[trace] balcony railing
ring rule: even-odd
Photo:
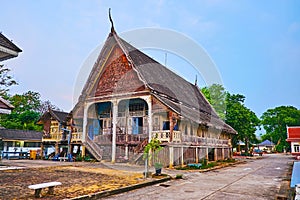
[[[141,142],[146,138],[149,136],[146,134],[117,134],[116,137],[116,142],[118,143],[137,144]],[[108,144],[112,143],[112,134],[108,134],[106,135],[99,135],[95,136],[93,140],[97,143],[100,144]]]
[[[43,136],[43,140],[46,141],[57,141],[66,140],[68,139],[68,135],[67,135],[60,133],[51,133],[49,134],[44,134]],[[82,132],[76,132],[72,133],[71,143],[73,141],[80,141],[82,138]]]
[[[181,142],[186,143],[191,143],[197,145],[207,145],[222,146],[226,146],[230,145],[230,140],[213,138],[205,138],[196,136],[192,136],[184,135],[179,131],[173,131],[173,133],[172,142],[181,143]],[[158,131],[152,131],[152,138],[156,138],[162,142],[171,142],[171,135],[170,130],[162,130]]]
[[[152,131],[152,138],[156,138],[162,142],[170,142],[171,140],[171,135],[170,130],[163,130],[161,131]],[[172,139],[173,142],[181,142],[181,132],[179,131],[173,131],[172,136],[173,136]]]

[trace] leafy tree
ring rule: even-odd
[[[245,143],[246,147],[246,151],[248,151],[249,147],[249,143],[256,143],[257,139],[255,133],[260,124],[260,120],[258,118],[255,113],[245,106],[244,103],[245,97],[242,95],[238,94],[234,94],[232,95],[228,93],[227,95],[226,102],[226,117],[225,122],[234,128],[238,133],[238,134],[234,136],[232,140],[233,146],[237,146],[236,145],[238,141],[242,141]]]
[[[11,95],[8,99],[14,107],[15,107],[11,113],[11,114],[1,116],[0,121],[1,126],[10,129],[36,130],[40,131],[42,128],[41,126],[36,124],[36,123],[39,118],[41,114],[39,110],[41,106],[40,94],[37,92],[29,91],[19,95],[21,94],[16,94],[12,96]]]
[[[300,125],[300,110],[292,106],[280,106],[275,108],[269,109],[261,115],[262,124],[265,130],[266,130],[266,134],[261,136],[263,140],[268,139],[272,141],[272,142],[276,144],[276,150],[280,152],[281,152],[290,145],[286,142],[287,136],[287,128],[285,127],[289,126]]]
[[[17,94],[16,94],[8,99],[15,108],[12,112],[21,113],[25,111],[33,111],[38,112],[41,105],[40,95],[38,92],[28,91],[28,92],[21,94],[23,95]]]
[[[60,111],[62,111],[62,109],[61,109],[55,105],[54,105],[48,100],[41,102],[41,104],[38,110],[40,114],[41,113],[42,114],[48,111],[49,109],[49,108],[53,110]]]
[[[210,85],[212,86],[202,88],[201,91],[204,95],[215,110],[220,118],[224,120],[225,120],[226,106],[226,99],[227,93],[222,85],[218,84],[217,84]]]
[[[7,68],[0,64],[0,96],[2,96],[2,97],[7,95],[7,91],[10,90],[7,88],[13,85],[17,85],[17,83],[9,73],[11,70]]]
[[[260,121],[254,112],[252,111],[244,105],[245,96],[238,94],[231,94],[227,92],[223,86],[218,84],[214,84],[208,87],[204,87],[201,91],[215,110],[220,117],[222,119],[228,124],[236,130],[238,134],[233,136],[232,141],[233,146],[235,147],[239,141],[243,141],[246,145],[246,149],[248,152],[249,143],[256,143],[257,139],[255,133],[260,124]]]

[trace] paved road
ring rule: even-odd
[[[268,199],[274,199],[279,187],[284,174],[287,170],[288,166],[288,162],[292,160],[291,157],[284,155],[277,154],[273,155],[264,155],[265,159],[252,160],[246,163],[205,173],[190,173],[183,175],[186,177],[182,180],[174,180],[166,183],[148,187],[106,198],[107,199],[133,200],[160,199],[198,199],[196,200],[205,199],[228,199],[232,200],[237,199],[257,200]]]

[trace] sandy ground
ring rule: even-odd
[[[113,169],[97,168],[90,166],[70,166],[67,165],[63,166],[52,166],[48,167],[44,166],[40,166],[35,168],[29,167],[14,169],[0,170],[0,200],[21,199],[34,199],[34,190],[28,189],[28,185],[41,183],[45,182],[58,181],[63,185],[55,187],[53,195],[46,194],[48,189],[42,189],[42,199],[62,199],[75,197],[88,194],[122,187],[133,184],[140,183],[144,181],[142,173],[138,172],[132,172]]]

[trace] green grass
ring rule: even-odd
[[[203,165],[200,168],[195,166],[181,166],[175,167],[175,169],[180,170],[192,170],[207,169],[212,168],[219,165],[226,163],[233,163],[237,161],[234,159],[227,159],[225,160],[220,160],[212,162],[209,162],[209,164],[206,160],[202,160],[201,164]]]

